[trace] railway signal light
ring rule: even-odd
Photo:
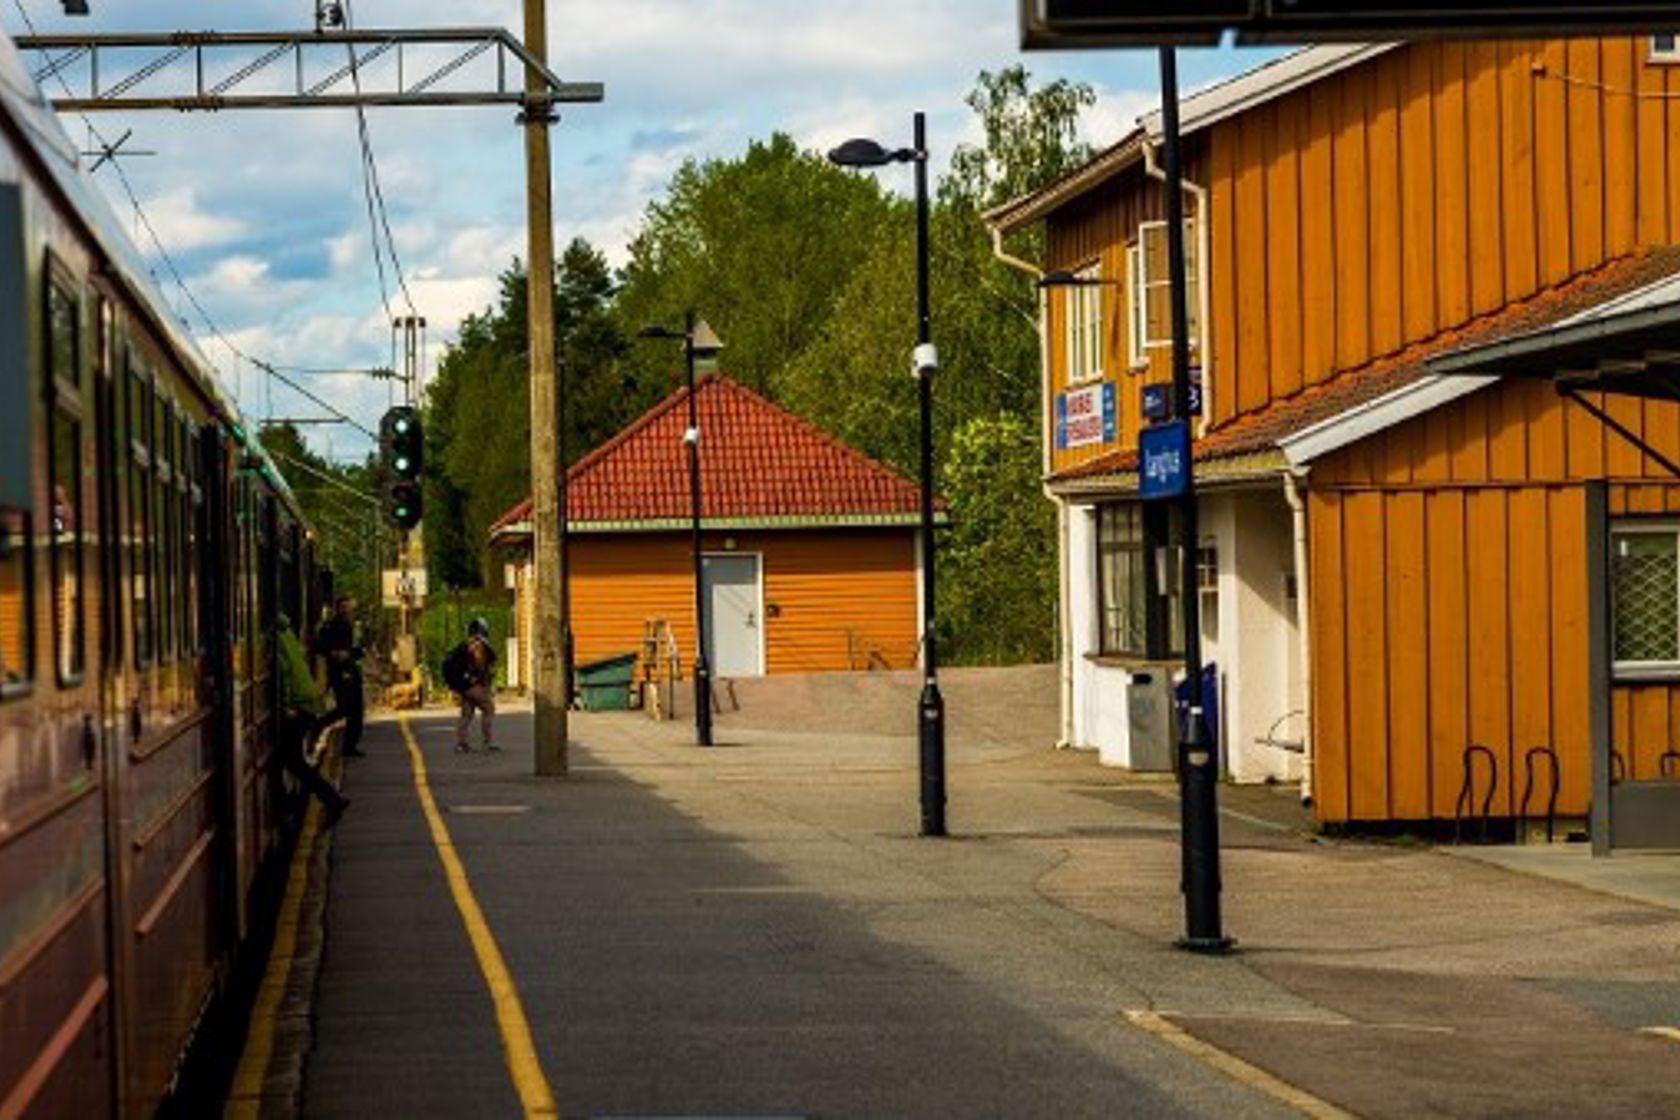
[[[393,481],[385,489],[385,510],[387,518],[396,528],[406,531],[414,529],[421,521],[423,513],[423,500],[422,487],[418,481]]]
[[[387,411],[382,419],[380,432],[381,460],[385,468],[397,479],[411,481],[420,478],[423,468],[424,444],[423,431],[418,411],[410,406],[397,406]]]

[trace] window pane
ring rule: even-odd
[[[48,285],[48,307],[50,342],[50,358],[53,377],[72,386],[79,385],[78,354],[78,302],[75,295],[56,281]]]
[[[29,540],[29,517],[24,511],[0,508],[0,683],[11,686],[23,683],[32,678],[31,651],[31,598],[28,578]]]
[[[80,467],[81,425],[76,419],[56,408],[52,416],[50,489],[51,497],[51,555],[56,664],[61,682],[76,679],[83,673],[82,578],[82,515]]]
[[[1145,653],[1147,633],[1145,571],[1144,567],[1142,521],[1139,509],[1134,505],[1099,506],[1098,515],[1099,583],[1102,653]]]
[[[137,458],[131,463],[129,513],[130,528],[128,544],[136,663],[143,666],[152,659],[152,608],[150,550],[150,487],[149,474]]]
[[[166,662],[172,659],[174,648],[173,612],[175,599],[173,574],[174,560],[173,534],[175,530],[176,517],[173,504],[170,500],[170,489],[161,479],[154,477],[153,513],[155,520],[153,527],[155,576],[154,585],[157,597],[157,615],[159,622],[157,636],[159,660]]]
[[[1672,662],[1680,659],[1680,565],[1677,561],[1677,536],[1672,530],[1657,532],[1628,532],[1615,534],[1612,564],[1615,660],[1621,662]]]

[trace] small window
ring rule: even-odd
[[[1147,364],[1149,350],[1168,348],[1172,345],[1168,228],[1166,222],[1147,222],[1140,225],[1138,240],[1128,247],[1128,282],[1130,353],[1133,366]],[[1200,264],[1198,257],[1194,222],[1185,221],[1185,242],[1188,324],[1192,353],[1198,349],[1200,332],[1199,304]]]
[[[1101,379],[1104,373],[1102,277],[1100,264],[1094,264],[1075,273],[1078,283],[1066,289],[1067,307],[1066,323],[1067,383],[1074,384]]]
[[[0,507],[0,696],[24,690],[33,678],[34,621],[30,539],[30,516],[26,511]]]
[[[1612,534],[1611,565],[1614,661],[1616,670],[1630,675],[1680,672],[1680,525],[1645,525],[1615,529]]]
[[[1666,33],[1651,36],[1649,58],[1652,63],[1671,64],[1680,63],[1680,34]]]
[[[85,666],[83,555],[84,526],[82,448],[83,432],[80,357],[80,301],[69,281],[54,274],[47,284],[49,431],[49,534],[55,662],[59,684],[74,684],[81,679]]]
[[[1180,654],[1183,649],[1182,609],[1178,590],[1181,585],[1180,552],[1177,546],[1178,522],[1176,509],[1133,502],[1099,506],[1097,510],[1097,564],[1101,653],[1159,659]]]

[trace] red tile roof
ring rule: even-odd
[[[913,515],[920,508],[917,484],[722,374],[705,374],[697,381],[696,402],[700,421],[703,515],[707,519],[808,518],[815,520]],[[683,439],[688,424],[687,391],[680,388],[575,464],[568,473],[568,517],[574,523],[633,523],[688,519],[690,506],[687,454]],[[530,520],[532,502],[528,498],[498,518],[490,532]]]
[[[1452,330],[1442,332],[1396,353],[1341,373],[1330,380],[1216,427],[1196,442],[1195,457],[1199,462],[1231,458],[1272,450],[1285,438],[1430,375],[1427,360],[1463,347],[1488,343],[1547,327],[1590,308],[1680,272],[1680,246],[1665,246],[1619,259]],[[1057,473],[1052,481],[1069,481],[1137,470],[1137,451],[1129,449],[1114,452]]]

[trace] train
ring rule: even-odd
[[[186,329],[178,322],[11,42],[0,32],[0,1117],[137,1116],[212,1109],[191,1075],[239,1029],[239,994],[260,967],[297,818],[276,756],[277,642],[283,620],[300,629],[317,617],[331,584],[300,506]]]

